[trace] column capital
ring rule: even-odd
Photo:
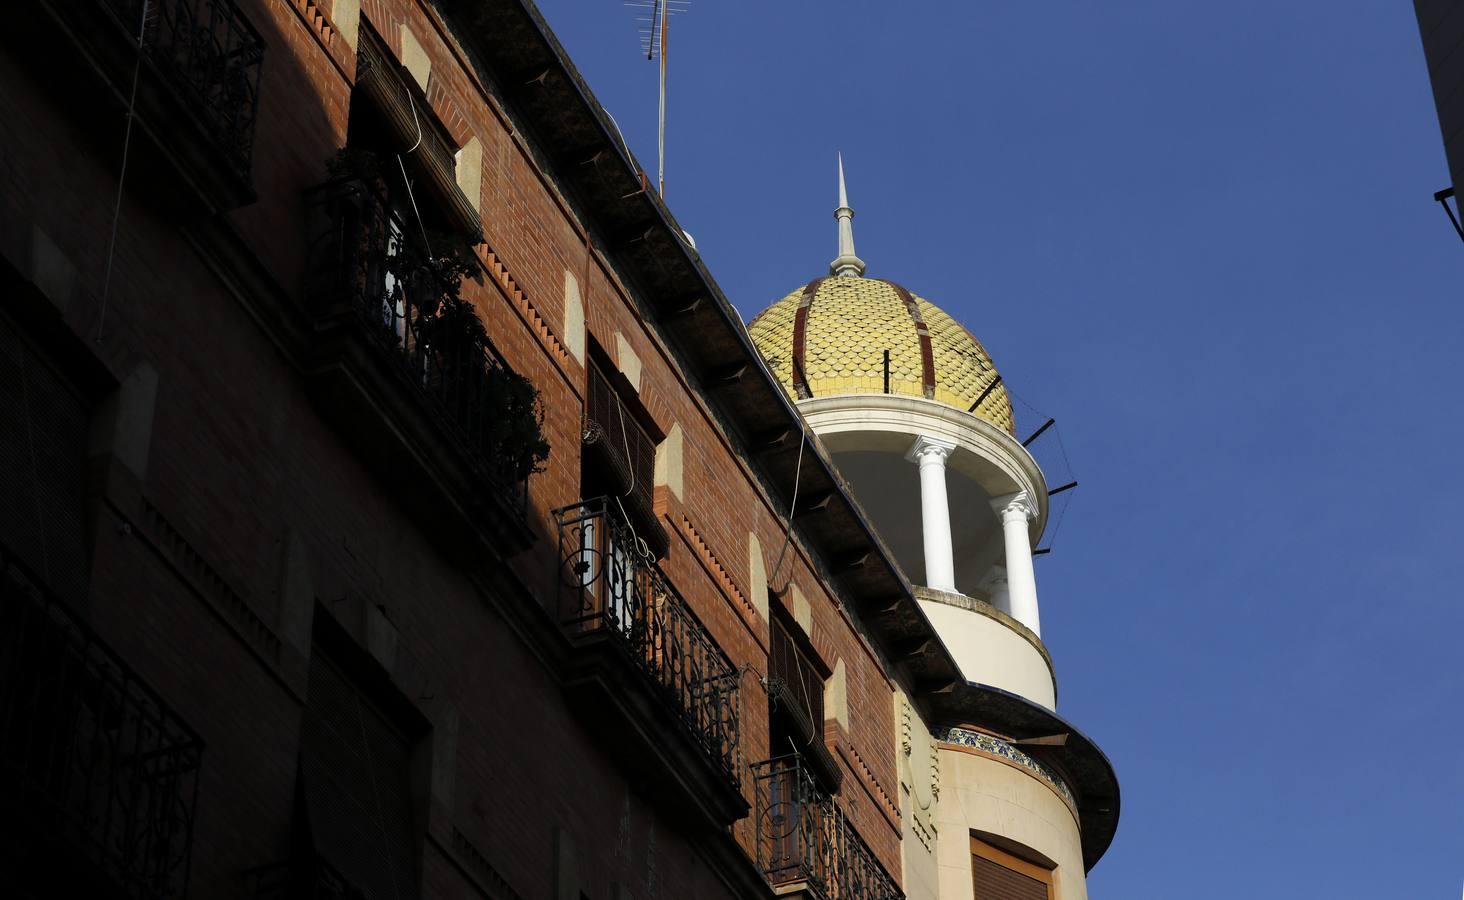
[[[996,514],[1005,521],[1006,517],[1020,515],[1026,520],[1031,521],[1037,518],[1039,511],[1038,505],[1027,491],[1021,491],[991,499],[991,505]]]
[[[914,443],[906,455],[907,460],[920,464],[937,463],[943,465],[948,456],[956,447],[955,443],[937,438],[921,435]]]

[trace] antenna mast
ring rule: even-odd
[[[665,145],[666,125],[669,16],[687,11],[690,0],[626,0],[625,5],[649,10],[649,16],[640,16],[642,49],[648,60],[658,60],[658,192],[664,198],[665,188]]]

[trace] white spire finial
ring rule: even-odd
[[[834,213],[838,221],[839,249],[838,257],[831,263],[831,274],[838,276],[861,277],[865,270],[865,264],[855,253],[852,229],[853,210],[849,207],[841,153],[838,156],[839,206]]]
[[[847,208],[848,204],[845,177],[842,162],[842,155],[840,151],[837,155],[839,184],[839,208]]]

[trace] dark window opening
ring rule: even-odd
[[[394,900],[419,897],[417,803],[412,791],[413,753],[421,734],[420,723],[406,722],[368,689],[375,679],[357,677],[363,662],[346,649],[323,645],[319,631],[311,655],[307,704],[302,723],[296,831],[296,858],[319,858],[361,897]],[[317,610],[317,620],[329,615]]]
[[[85,597],[89,580],[90,557],[86,526],[86,478],[90,405],[81,391],[59,372],[7,317],[0,316],[0,496],[0,542],[65,601],[79,604]]]

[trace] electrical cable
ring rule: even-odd
[[[423,238],[424,247],[429,257],[433,256],[424,222],[420,214],[410,180],[405,169],[402,154],[398,152],[396,156],[406,189]],[[417,142],[404,152],[408,154],[414,153],[421,145],[423,138],[423,133],[415,107],[415,103],[409,91],[404,87],[404,91],[408,100],[413,116],[414,126],[417,132]]]
[[[110,291],[110,281],[113,267],[121,207],[130,153],[130,143],[135,115],[136,98],[143,55],[150,0],[143,0],[137,40],[137,52],[130,92],[117,190],[115,199],[103,281],[103,286],[95,342],[101,344]]]
[[[781,570],[785,555],[791,542],[792,521],[796,512],[796,507],[801,479],[801,465],[804,451],[807,441],[806,423],[800,416],[801,437],[795,472],[795,478],[792,498],[790,502],[790,510],[786,521],[785,534],[785,540],[781,549],[771,577],[768,580],[769,584],[773,584]],[[777,594],[786,589],[786,584],[783,589],[774,589]]]

